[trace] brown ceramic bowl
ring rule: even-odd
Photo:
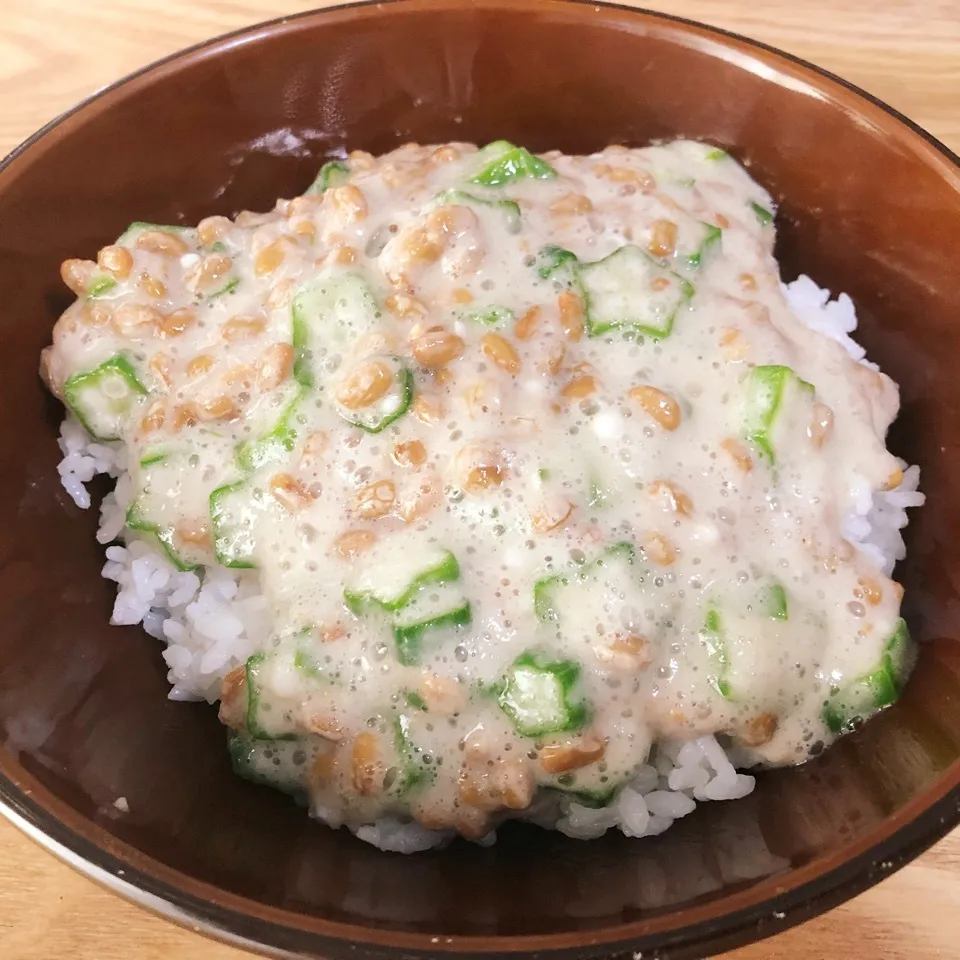
[[[159,63],[97,96],[36,135],[0,167],[0,435],[8,443],[0,484],[0,791],[7,816],[60,856],[130,897],[209,933],[283,955],[396,959],[440,954],[501,955],[532,951],[573,958],[639,951],[645,956],[696,957],[775,932],[851,897],[921,851],[957,822],[960,802],[960,399],[960,173],[956,157],[894,112],[829,75],[765,47],[697,25],[611,6],[549,0],[412,0],[323,11],[247,30]],[[613,835],[587,844],[522,826],[507,827],[492,850],[466,845],[407,858],[383,853],[310,821],[285,797],[233,778],[214,710],[169,702],[159,646],[138,629],[107,627],[113,590],[99,575],[103,552],[94,539],[95,515],[77,510],[59,487],[55,435],[61,411],[36,379],[37,357],[69,295],[58,279],[58,263],[68,256],[89,256],[133,219],[190,223],[207,214],[262,208],[303,190],[327,153],[347,147],[383,152],[404,141],[513,139],[534,149],[579,152],[680,136],[702,138],[730,149],[780,201],[779,254],[787,278],[806,271],[822,285],[853,295],[871,355],[902,385],[903,409],[890,443],[896,452],[921,466],[928,503],[909,527],[910,560],[901,567],[909,623],[924,647],[916,673],[901,703],[811,763],[762,775],[755,794],[737,803],[704,805],[661,838],[636,841]],[[121,795],[130,803],[124,816],[112,804]]]

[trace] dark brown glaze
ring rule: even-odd
[[[101,877],[120,872],[123,891],[222,936],[300,955],[373,958],[465,952],[477,956],[541,950],[572,958],[642,950],[644,956],[694,957],[774,932],[840,902],[915,855],[958,820],[960,780],[960,385],[955,374],[960,358],[960,167],[950,154],[882,106],[813,69],[762,47],[693,25],[624,9],[548,0],[412,0],[307,15],[215,42],[149,69],[87,103],[30,142],[0,168],[0,423],[8,451],[0,483],[0,795],[13,816]],[[323,157],[346,147],[380,152],[405,141],[514,139],[535,150],[591,151],[614,141],[635,145],[680,136],[706,139],[729,148],[781,201],[779,253],[788,279],[801,272],[856,299],[864,345],[902,387],[903,411],[891,441],[896,453],[921,464],[928,503],[909,527],[910,561],[901,567],[910,627],[924,645],[919,666],[902,702],[806,767],[762,775],[755,794],[739,803],[704,805],[661,838],[639,841],[611,836],[587,844],[512,824],[492,850],[465,845],[407,858],[386,854],[310,821],[286,798],[232,777],[214,709],[168,702],[159,645],[137,629],[107,627],[114,590],[99,577],[103,549],[94,541],[95,515],[76,509],[59,487],[55,434],[61,411],[35,377],[39,353],[69,295],[57,278],[62,258],[92,255],[134,219],[174,222],[268,205],[305,188]],[[131,811],[123,816],[111,804],[125,795]]]

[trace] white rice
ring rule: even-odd
[[[845,518],[843,529],[845,538],[856,545],[889,576],[897,562],[905,557],[906,551],[900,531],[908,522],[906,509],[923,505],[924,497],[919,491],[919,467],[900,462],[904,475],[899,486],[893,491],[873,493],[864,485],[857,499],[855,513]],[[830,301],[830,291],[819,287],[808,276],[800,276],[795,282],[781,286],[795,314],[806,326],[840,343],[855,360],[874,370],[880,369],[865,358],[865,350],[849,336],[858,325],[853,301],[843,292],[834,301]]]
[[[93,443],[78,422],[69,416],[62,424],[59,444],[64,455],[58,468],[64,487],[79,507],[89,509],[91,501],[85,484],[99,473],[117,478],[116,489],[102,500],[98,541],[108,545],[103,576],[118,583],[111,623],[141,624],[149,634],[165,641],[164,659],[167,665],[171,699],[217,701],[222,678],[264,645],[268,639],[269,614],[256,572],[211,568],[202,575],[178,571],[152,543],[124,531],[124,517],[130,496],[124,451],[117,444]],[[597,809],[583,806],[566,797],[540,795],[525,815],[528,820],[578,839],[596,838],[614,827],[631,837],[656,836],[693,811],[699,801],[741,799],[754,789],[755,777],[736,771],[737,748],[726,748],[713,736],[679,744],[661,743],[612,805]],[[908,523],[906,508],[920,506],[925,498],[918,492],[919,468],[902,463],[904,478],[897,489],[872,495],[866,485],[856,500],[854,513],[844,520],[844,535],[889,575],[906,550],[900,531]],[[782,287],[797,317],[810,328],[841,343],[854,359],[876,369],[865,357],[865,350],[850,337],[857,323],[853,301],[844,293],[831,301],[829,292],[804,276]],[[357,837],[388,851],[412,853],[447,843],[453,835],[388,817],[356,830]],[[328,823],[333,818],[316,808],[311,813]],[[494,832],[478,842],[485,845],[495,842]]]

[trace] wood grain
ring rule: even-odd
[[[64,109],[134,69],[192,43],[264,19],[331,4],[318,0],[33,0],[0,0],[0,155],[6,152]],[[960,5],[953,0],[805,0],[647,0],[641,5],[697,19],[765,41],[827,68],[887,101],[960,153]],[[239,960],[246,955],[181,929],[113,896],[67,868],[3,822],[0,826],[0,956],[7,960],[161,960]],[[821,960],[826,957],[930,960],[960,956],[960,830],[904,870],[848,904],[799,928],[725,956],[727,960]]]

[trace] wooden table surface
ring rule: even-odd
[[[146,63],[198,41],[264,19],[328,4],[317,0],[0,0],[0,154],[4,154],[37,128],[87,95]],[[701,20],[762,40],[814,62],[854,82],[894,106],[960,153],[960,3],[952,0],[647,0],[641,5]],[[240,960],[248,954],[201,938],[108,893],[54,859],[3,821],[0,825],[0,956],[6,960],[148,960],[174,957],[183,960]],[[821,960],[828,957],[879,960],[926,960],[960,958],[960,834],[958,830],[914,863],[850,903],[799,928],[728,955],[725,960]]]

